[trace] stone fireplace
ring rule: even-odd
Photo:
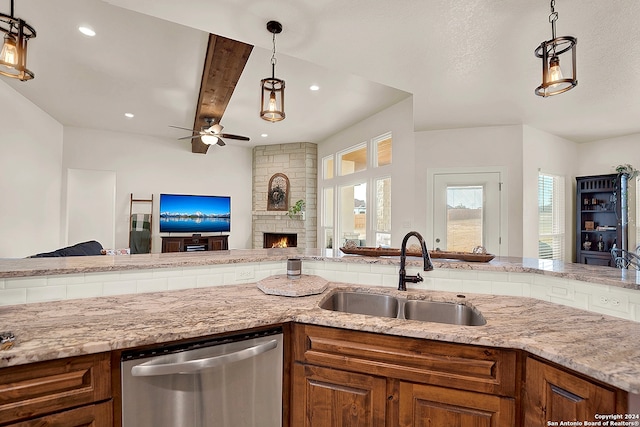
[[[252,248],[266,248],[266,234],[272,233],[295,235],[295,246],[301,248],[316,248],[317,203],[317,145],[312,143],[292,143],[284,144],[258,146],[253,149],[253,177]],[[304,215],[289,216],[287,211],[267,211],[268,184],[272,175],[281,173],[287,176],[290,185],[288,197],[288,206],[292,206],[300,199],[305,201],[305,210]]]

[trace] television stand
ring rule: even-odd
[[[175,252],[187,252],[210,251],[228,250],[228,235],[208,236],[192,235],[194,236],[182,237],[162,237],[162,253]]]

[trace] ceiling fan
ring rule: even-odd
[[[179,138],[179,140],[188,139],[192,139],[200,137],[202,142],[205,144],[210,145],[216,144],[220,146],[225,146],[226,144],[222,138],[235,139],[235,140],[250,141],[249,137],[225,133],[221,133],[224,127],[218,123],[214,124],[214,118],[206,118],[207,126],[203,126],[201,130],[196,130],[175,126],[169,126],[174,128],[191,131],[195,135]]]

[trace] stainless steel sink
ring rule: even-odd
[[[340,291],[332,295],[325,301],[321,304],[321,308],[334,311],[338,311],[356,314],[361,314],[394,318],[398,315],[399,302],[397,298],[387,295],[373,294],[358,292]]]
[[[470,307],[460,303],[441,302],[418,300],[409,300],[404,303],[404,319],[451,324],[473,326],[480,326],[486,324],[486,321],[482,315]]]
[[[461,303],[428,301],[424,300],[409,300],[395,296],[352,291],[338,291],[330,296],[319,305],[323,309],[356,314],[360,314],[391,318],[471,326],[480,326],[486,324],[486,321],[480,312]]]

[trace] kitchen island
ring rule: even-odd
[[[468,292],[452,291],[412,289],[403,294],[390,286],[367,286],[333,280],[322,294],[294,298],[263,294],[250,279],[248,283],[175,290],[4,306],[0,308],[0,330],[11,330],[17,338],[12,349],[0,351],[0,367],[169,342],[289,322],[295,322],[424,339],[522,350],[631,393],[640,393],[640,323],[527,297]],[[267,262],[275,262],[283,268],[288,258],[299,256],[305,264],[380,265],[397,267],[398,259],[349,256],[328,256],[319,250],[231,250],[213,254],[159,254],[113,257],[87,257],[70,259],[0,261],[0,276],[35,278],[57,273],[58,279],[81,272],[86,275],[107,271],[157,269],[177,266],[195,268],[204,266]],[[411,299],[462,302],[479,310],[488,322],[482,326],[462,326],[334,312],[319,308],[319,303],[337,288],[358,289],[365,292],[400,294]],[[468,263],[433,260],[437,270],[485,271],[490,273],[529,274],[577,280],[609,287],[619,287],[635,294],[639,282],[628,271],[539,260],[498,258],[488,263]],[[407,264],[418,271],[421,261],[413,257]]]

